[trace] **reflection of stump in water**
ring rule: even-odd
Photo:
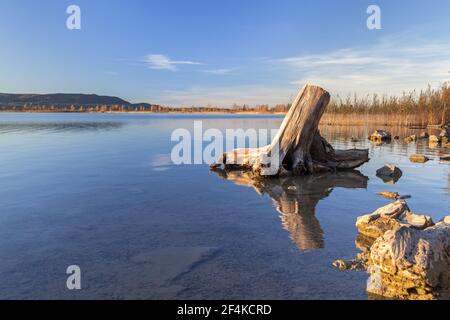
[[[315,215],[315,209],[318,202],[323,199],[329,196],[334,187],[353,188],[366,188],[367,184],[368,178],[357,171],[345,171],[300,177],[294,177],[276,178],[256,180],[252,178],[251,173],[232,171],[216,171],[217,174],[226,179],[234,182],[238,185],[253,187],[258,194],[267,194],[272,198],[274,205],[279,213],[284,229],[288,231],[291,238],[301,250],[312,250],[324,247],[323,231],[318,220]]]
[[[302,195],[290,194],[287,191],[278,198],[273,198],[274,204],[280,214],[281,221],[284,229],[289,232],[291,238],[297,245],[300,250],[311,250],[323,248],[324,244],[323,235],[323,231],[318,220],[315,215],[315,208],[319,200],[318,198],[313,195]]]

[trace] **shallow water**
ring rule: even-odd
[[[391,201],[374,194],[381,191],[393,191],[413,196],[407,201],[414,212],[430,214],[435,221],[450,213],[450,164],[439,160],[439,154],[450,151],[438,148],[430,149],[425,142],[407,145],[400,141],[378,147],[366,140],[369,130],[361,127],[322,127],[321,132],[335,148],[369,148],[371,160],[356,172],[292,179],[249,186],[247,182],[209,172],[207,165],[173,165],[170,161],[172,131],[177,128],[193,129],[193,120],[203,120],[203,128],[278,128],[283,117],[267,116],[81,114],[22,114],[0,113],[0,299],[61,298],[145,298],[216,299],[226,298],[265,299],[368,299],[365,291],[367,274],[337,271],[330,264],[337,258],[353,258],[357,252],[354,243],[356,236],[355,219]],[[385,184],[374,172],[385,163],[396,163],[404,172],[397,184]],[[66,287],[68,265],[80,265],[82,290],[70,292]],[[407,157],[415,152],[429,155],[432,160],[424,164],[412,164]],[[359,136],[360,142],[350,142],[349,136]],[[415,133],[398,129],[400,135]]]

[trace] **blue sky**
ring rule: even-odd
[[[0,0],[0,92],[30,93],[76,92],[115,95],[133,102],[147,102],[174,105],[213,105],[228,106],[235,102],[248,104],[265,103],[271,104],[288,102],[296,93],[301,85],[308,82],[323,86],[335,95],[378,93],[398,94],[406,90],[425,88],[429,83],[433,86],[450,79],[450,2],[445,0],[423,1],[391,1],[339,0],[317,1],[283,0],[277,1],[257,0],[177,0],[128,0],[52,0]],[[76,3],[81,9],[81,30],[67,30],[66,25],[66,7]],[[367,8],[371,3],[381,7],[382,30],[369,30],[366,26]]]

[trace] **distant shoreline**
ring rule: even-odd
[[[242,111],[234,112],[225,112],[215,111],[207,112],[209,111],[195,112],[190,112],[172,111],[164,112],[142,111],[111,111],[101,112],[91,111],[87,112],[83,111],[56,111],[52,110],[44,111],[28,111],[6,110],[0,110],[0,113],[50,113],[61,114],[65,113],[82,114],[182,114],[188,115],[193,114],[205,115],[209,114],[228,115],[285,115],[287,112],[256,112],[252,111],[246,112]]]

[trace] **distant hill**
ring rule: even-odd
[[[135,103],[130,105],[134,106],[137,107],[137,106],[142,107],[145,109],[150,109],[155,106],[154,104],[144,103]]]
[[[0,93],[0,104],[17,105],[29,104],[44,105],[75,105],[79,106],[88,105],[124,105],[128,106],[133,104],[120,98],[111,96],[101,96],[94,94],[64,94],[60,93],[52,94],[10,94]]]

